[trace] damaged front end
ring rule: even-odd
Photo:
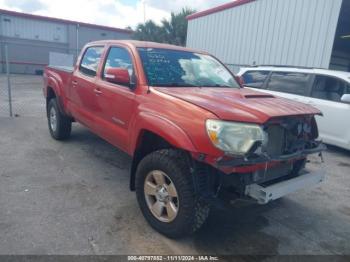
[[[287,161],[301,159],[305,158],[308,154],[321,153],[327,148],[321,141],[317,141],[318,131],[315,119],[313,116],[300,116],[298,117],[286,117],[279,119],[273,119],[263,125],[263,129],[267,138],[265,143],[261,141],[255,142],[248,152],[242,156],[233,156],[227,155],[217,160],[216,164],[220,168],[249,166],[263,163]]]
[[[324,180],[324,174],[319,172],[315,173],[311,173],[305,169],[308,155],[318,153],[322,161],[322,151],[327,148],[322,142],[317,141],[318,135],[317,125],[314,116],[307,115],[305,116],[294,116],[272,119],[263,125],[264,139],[253,143],[245,155],[236,155],[227,153],[222,157],[215,159],[206,158],[201,162],[206,162],[215,167],[217,172],[216,176],[217,180],[214,185],[214,188],[219,188],[222,194],[223,190],[225,196],[231,196],[232,199],[251,197],[261,204],[265,204],[272,200],[276,199],[304,187],[315,185]]]

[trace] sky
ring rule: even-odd
[[[140,0],[0,0],[0,9],[4,9],[59,18],[108,26],[123,28],[130,26],[133,28],[139,23],[144,22],[144,9],[146,16],[146,20],[151,19],[159,24],[161,20],[169,18],[171,12],[178,12],[184,7],[188,7],[200,11],[229,2],[229,0]]]

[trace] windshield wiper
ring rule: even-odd
[[[228,88],[232,88],[232,86],[224,85],[214,84],[216,85],[202,85],[205,87],[215,87]]]
[[[175,83],[159,84],[154,85],[152,86],[165,87],[196,87],[200,88],[205,87],[211,87],[228,88],[232,88],[232,86],[224,85],[218,85],[220,84],[212,85],[208,85],[202,84],[204,85],[185,84],[179,83],[173,82]]]

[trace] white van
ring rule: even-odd
[[[350,72],[345,72],[320,69],[260,66],[259,67],[241,68],[238,75],[248,88],[261,89],[265,92],[297,101],[306,103],[315,107],[322,111],[323,116],[317,116],[317,121],[319,129],[320,137],[325,143],[341,147],[350,150]]]

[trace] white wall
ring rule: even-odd
[[[188,47],[209,51],[228,64],[243,65],[264,65],[289,65],[328,68],[329,67],[336,28],[341,6],[342,0],[258,0],[253,2],[195,19],[189,21],[187,40]]]
[[[18,17],[2,14],[2,34],[7,37],[32,40],[37,40],[50,42],[67,43],[67,25],[60,23],[48,22],[44,21]]]

